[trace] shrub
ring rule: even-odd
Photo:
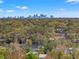
[[[4,47],[0,46],[0,59],[5,59],[6,57],[6,53],[7,49]]]

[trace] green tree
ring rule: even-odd
[[[32,53],[33,52],[28,52],[27,54],[26,52],[25,59],[38,59],[38,56],[37,55]]]

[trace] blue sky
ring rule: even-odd
[[[0,0],[0,17],[15,16],[25,16],[37,14],[39,15],[42,14],[47,14],[48,16],[53,15],[55,17],[79,17],[79,0]]]

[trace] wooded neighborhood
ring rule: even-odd
[[[72,59],[79,59],[79,41],[78,43],[79,37],[79,20],[76,18],[72,19],[72,18],[45,18],[22,18],[24,19],[17,18],[13,19],[15,18],[1,18],[0,21],[0,59],[67,59],[65,58]]]

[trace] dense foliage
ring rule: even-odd
[[[54,59],[58,59],[60,58],[65,59],[69,58],[68,59],[76,58],[77,59],[77,57],[79,58],[78,56],[77,56],[79,51],[77,52],[76,52],[79,48],[79,20],[74,18],[75,19],[65,18],[60,18],[58,19],[54,18],[48,19],[50,18],[44,19],[26,19],[26,18],[22,20],[23,19],[14,18],[10,19],[6,18],[2,18],[0,21],[0,45],[5,47],[12,48],[10,47],[11,43],[12,43],[16,42],[20,44],[20,48],[21,46],[25,51],[26,59],[32,58],[30,59],[38,58],[37,57],[37,56],[32,54],[28,54],[27,56],[27,52],[28,53],[31,51],[35,51],[36,48],[40,50],[37,52],[44,54],[48,53],[52,55]],[[73,50],[73,53],[67,55],[65,54],[64,53],[65,50],[69,48],[75,48],[75,50]],[[4,56],[4,51],[5,53],[4,49],[3,52],[1,52],[0,53],[0,57],[1,55],[0,59],[2,58],[3,59],[5,58],[1,56],[3,55]],[[1,50],[0,48],[0,52]],[[33,57],[34,55],[34,58]]]

